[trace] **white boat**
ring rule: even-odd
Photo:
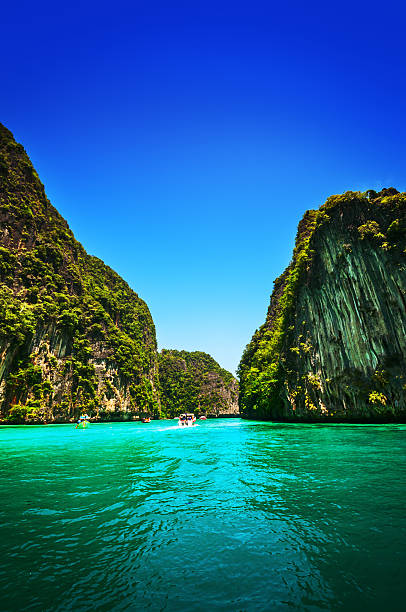
[[[82,415],[81,415],[78,420],[75,428],[86,428],[89,422],[90,416],[86,414]]]
[[[178,424],[179,427],[191,427],[195,426],[196,416],[192,413],[184,413],[186,414],[181,414],[179,415]]]

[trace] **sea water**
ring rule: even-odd
[[[406,425],[340,425],[272,424],[231,419],[200,421],[195,428],[180,429],[174,420],[139,423],[92,424],[85,430],[76,430],[70,425],[0,427],[0,610],[179,610],[401,610],[405,609],[406,503]]]

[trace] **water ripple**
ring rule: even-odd
[[[402,609],[405,593],[402,571],[406,560],[405,476],[406,426],[355,426],[281,425],[225,420],[203,422],[193,430],[181,431],[173,421],[164,422],[93,425],[79,434],[71,426],[0,428],[3,449],[0,458],[0,531],[0,610],[167,610],[172,611],[241,610],[379,610],[386,607],[389,593],[392,609]]]

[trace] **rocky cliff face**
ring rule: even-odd
[[[391,188],[379,192],[348,192],[340,196],[333,196],[317,211],[308,211],[299,225],[292,263],[275,282],[266,322],[254,335],[243,356],[239,368],[240,380],[240,405],[243,415],[249,418],[284,420],[381,421],[404,421],[406,416],[406,196]]]
[[[63,421],[75,418],[83,410],[101,418],[125,418],[143,411],[160,415],[160,405],[155,328],[147,306],[115,272],[98,259],[90,256],[75,239],[66,222],[49,202],[38,176],[22,146],[16,143],[11,133],[0,124],[0,420],[11,422]]]
[[[170,350],[163,350],[159,357],[159,368],[162,393],[162,408],[168,416],[173,417],[183,412],[194,412],[215,417],[239,416],[238,397],[238,383],[231,373],[221,368],[217,362],[208,354],[201,352],[193,352]]]

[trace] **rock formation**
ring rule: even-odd
[[[82,409],[100,417],[119,418],[126,414],[147,410],[159,414],[160,409],[155,329],[148,307],[115,272],[98,259],[89,255],[75,239],[66,222],[47,199],[44,189],[23,147],[16,143],[11,133],[1,125],[0,132],[0,410],[2,417],[15,422],[25,421],[64,420],[75,418]]]
[[[159,369],[162,394],[162,408],[168,416],[173,417],[183,412],[194,412],[216,417],[239,416],[238,402],[238,383],[231,373],[221,368],[217,362],[208,354],[201,352],[193,352],[170,350],[162,350],[159,356]]]
[[[406,416],[406,195],[391,188],[380,191],[352,192],[330,197],[318,210],[307,211],[299,225],[292,262],[275,283],[265,323],[254,335],[243,356],[239,367],[240,383],[240,408],[244,417],[275,420],[388,421],[404,421]]]

